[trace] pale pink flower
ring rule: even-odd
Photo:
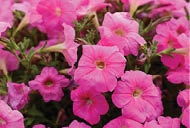
[[[131,20],[129,14],[127,13],[119,12],[112,14],[108,12],[107,14],[106,12],[104,19],[103,24],[99,29],[101,37],[101,39],[98,45],[109,46],[116,46],[119,48],[120,52],[127,56],[127,55],[132,54],[136,56],[137,56],[138,52],[138,48],[140,44],[144,44],[147,42],[138,34],[139,24],[135,20]]]
[[[92,125],[96,124],[98,123],[100,119],[100,115],[103,115],[107,113],[109,109],[109,106],[104,96],[99,92],[98,92],[93,88],[89,86],[84,87],[83,84],[76,89],[71,92],[71,98],[73,102],[73,111],[75,115],[85,120],[91,124]]]
[[[121,54],[117,48],[118,47],[109,47],[93,45],[84,45],[83,48],[83,52],[82,56],[79,61],[78,67],[75,72],[74,77],[75,81],[78,83],[91,83],[91,86],[93,86],[99,91],[104,92],[109,91],[113,91],[116,86],[117,82],[117,78],[119,78],[122,74],[123,76],[126,60],[122,54]]]
[[[51,31],[53,29],[59,28],[64,23],[71,25],[72,25],[72,23],[76,18],[76,11],[74,6],[72,2],[67,0],[41,0],[38,5],[37,8],[38,13],[42,15],[43,24],[44,24],[46,28],[47,28]]]
[[[0,22],[0,36],[1,38],[1,33],[5,32],[9,26],[10,29],[11,25],[9,23],[5,22]]]
[[[181,119],[182,118],[181,120],[182,124],[186,126],[188,128],[190,127],[190,123],[189,119],[190,115],[189,117],[190,113],[190,89],[186,89],[180,92],[179,93],[177,97],[177,102],[180,107],[182,107],[182,115]]]
[[[0,127],[3,128],[24,128],[24,118],[22,114],[18,111],[16,110],[12,110],[4,101],[0,100]]]
[[[23,109],[25,104],[27,104],[29,100],[29,96],[28,95],[30,91],[30,88],[25,85],[24,83],[20,84],[9,82],[7,84],[8,90],[9,102],[12,108],[18,110]]]
[[[2,49],[1,45],[0,44],[1,49],[0,47],[0,70],[4,70],[3,71],[6,75],[8,72],[9,71],[17,70],[19,66],[19,63],[16,57],[8,51]]]
[[[45,125],[41,124],[39,124],[32,127],[33,128],[46,128]]]
[[[130,118],[139,122],[149,121],[156,118],[157,117],[162,114],[163,108],[161,98],[160,90],[153,84],[152,77],[151,75],[148,75],[143,72],[139,71],[128,71],[121,77],[121,81],[119,81],[117,86],[112,96],[112,100],[115,105],[119,108],[122,108],[122,114],[128,118]]]
[[[11,9],[14,2],[12,1],[14,0],[0,0],[1,5],[4,5],[0,7],[0,22],[6,22],[6,23],[11,25],[12,27],[13,23],[13,18],[14,20],[13,14]]]
[[[34,80],[30,81],[29,82],[29,86],[34,90],[38,90],[42,96],[45,102],[49,102],[51,100],[60,101],[64,94],[62,90],[62,88],[67,86],[69,82],[69,80],[64,77],[66,76],[62,75],[59,75],[57,70],[53,67],[44,67],[42,71],[41,70],[41,74],[36,76]]]
[[[72,121],[72,123],[67,127],[61,127],[64,128],[91,128],[91,127],[82,122],[77,122],[79,121],[76,120]]]
[[[78,16],[80,16],[89,15],[89,14],[97,11],[101,9],[106,7],[107,6],[111,6],[110,4],[106,3],[103,2],[106,0],[72,0],[72,1],[75,6],[77,11],[76,12]]]
[[[112,120],[106,124],[103,128],[143,128],[142,124],[139,123],[133,120],[125,118],[124,116],[119,116],[121,117],[118,117]]]

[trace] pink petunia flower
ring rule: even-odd
[[[72,123],[68,126],[70,127],[61,127],[64,128],[91,128],[91,127],[82,122],[77,122],[79,121],[76,120],[72,121]]]
[[[63,23],[62,26],[63,24],[64,30],[64,36],[60,36],[65,38],[60,39],[61,43],[52,46],[47,48],[46,50],[49,51],[55,52],[59,52],[63,54],[65,56],[66,60],[70,66],[73,66],[77,60],[77,47],[80,45],[74,42],[75,36],[75,31],[73,27],[69,25]],[[63,40],[65,41],[62,42],[62,40]],[[57,41],[59,41],[58,39]]]
[[[53,67],[44,67],[42,70],[40,75],[37,75],[35,79],[31,81],[29,81],[29,86],[34,90],[38,90],[43,97],[43,98],[45,102],[49,102],[51,100],[60,101],[64,94],[62,90],[62,88],[67,86],[69,82],[69,80],[64,77],[66,76],[62,75],[59,75],[57,70]]]
[[[3,128],[24,128],[24,118],[23,116],[19,111],[15,110],[11,110],[11,109],[4,101],[0,100],[0,127]]]
[[[42,15],[42,21],[45,27],[49,29],[48,30],[52,31],[54,29],[61,27],[62,24],[65,23],[71,25],[72,25],[72,23],[76,18],[76,12],[75,7],[71,1],[65,0],[41,0],[38,5],[37,8],[38,13]]]
[[[177,55],[181,57],[181,60],[178,65],[175,69],[169,69],[167,73],[166,73],[168,81],[169,81],[176,84],[185,83],[186,85],[190,85],[190,78],[189,80],[190,72],[190,62],[189,64],[190,60],[190,42],[189,44],[190,37],[187,37],[184,33],[182,34],[178,37],[178,41],[181,46],[181,48],[177,49],[174,51]],[[175,62],[176,61],[171,61],[170,64],[173,62],[174,64]]]
[[[81,16],[88,15],[101,9],[106,7],[107,6],[111,6],[110,4],[106,3],[103,2],[106,0],[72,0],[74,5],[76,6],[76,10],[77,10],[76,12],[78,16]]]
[[[109,106],[104,96],[99,92],[98,92],[89,86],[83,87],[85,86],[79,86],[79,87],[71,92],[71,98],[73,102],[73,111],[76,116],[78,116],[83,119],[90,123],[92,125],[96,124],[98,123],[100,119],[100,115],[103,115],[107,113],[109,109]]]
[[[32,127],[33,128],[46,128],[45,125],[41,124],[39,124]]]
[[[14,20],[13,14],[11,9],[14,2],[12,1],[14,0],[0,0],[0,3],[4,6],[1,6],[0,11],[0,22],[6,22],[6,23],[11,25],[12,27],[13,23],[13,18]]]
[[[153,84],[152,77],[151,75],[148,75],[143,72],[139,71],[128,71],[121,77],[121,81],[119,81],[117,86],[112,96],[112,100],[115,105],[119,108],[122,108],[122,114],[128,118],[130,118],[139,122],[149,121],[154,119],[160,115],[162,114],[163,108],[161,98],[160,90]]]
[[[112,120],[106,124],[103,128],[143,128],[142,124],[140,124],[140,123],[130,119],[128,119],[122,116],[118,117]]]
[[[182,91],[178,94],[177,98],[177,102],[180,107],[182,107],[182,115],[181,119],[182,117],[181,121],[183,125],[184,125],[188,128],[190,127],[189,117],[190,113],[190,89],[186,89]]]
[[[146,42],[138,33],[139,25],[135,20],[131,20],[129,14],[127,13],[116,13],[112,14],[108,12],[107,14],[106,12],[104,19],[103,24],[99,29],[101,37],[101,39],[98,45],[109,46],[116,46],[119,48],[120,52],[124,54],[126,56],[130,54],[136,55],[137,57],[139,44],[145,44]]]
[[[24,105],[28,103],[29,97],[28,95],[30,91],[30,88],[25,85],[24,83],[20,84],[9,82],[7,84],[8,90],[9,102],[12,108],[18,110],[22,109],[23,107],[24,109]]]
[[[149,122],[145,122],[144,127],[145,128],[180,128],[180,122],[179,118],[175,118],[167,117],[159,116],[161,117],[158,117],[157,121],[155,120],[153,120]]]
[[[17,70],[19,66],[18,62],[19,63],[16,57],[8,51],[2,49],[1,44],[0,47],[0,70],[2,70],[6,75],[8,72],[9,71]]]
[[[158,46],[158,52],[159,52],[168,48],[172,46],[174,48],[182,48],[183,46],[181,42],[178,38],[178,34],[182,33],[180,32],[184,32],[188,31],[188,27],[184,27],[183,25],[179,25],[182,22],[179,20],[181,20],[185,21],[183,19],[179,19],[178,21],[177,21],[173,19],[174,20],[172,20],[168,22],[162,23],[164,24],[159,24],[156,29],[157,34],[154,38],[154,39],[153,43],[155,40],[159,42],[158,43],[157,48]],[[171,69],[175,69],[182,61],[183,63],[183,56],[178,54],[173,54],[175,53],[171,54],[174,56],[173,58],[169,56],[165,55],[162,55],[161,60],[163,64],[167,66]],[[174,22],[178,22],[180,23],[178,25],[175,23],[175,25],[174,26]],[[187,22],[184,22],[184,23],[185,24]],[[172,27],[175,26],[176,26],[177,27]]]
[[[123,76],[126,60],[122,54],[121,54],[117,48],[118,47],[109,47],[93,45],[86,45],[84,46],[83,47],[83,54],[79,62],[78,67],[76,70],[74,74],[74,78],[77,83],[91,83],[91,86],[94,86],[98,91],[103,92],[109,91],[113,91],[116,86],[117,82],[117,79],[115,78],[119,78],[122,74]]]
[[[1,33],[5,32],[9,26],[10,29],[11,25],[8,23],[4,22],[0,22],[0,36],[1,38]]]

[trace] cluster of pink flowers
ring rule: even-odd
[[[0,8],[0,40],[0,69],[0,76],[6,77],[6,82],[7,94],[5,94],[8,98],[7,102],[0,100],[0,128],[24,128],[24,118],[22,114],[19,110],[23,109],[30,101],[30,94],[39,92],[45,103],[50,101],[59,102],[64,98],[64,89],[71,86],[72,83],[76,84],[76,88],[70,90],[70,99],[72,103],[73,114],[82,119],[85,123],[76,120],[72,121],[68,127],[61,128],[88,128],[99,123],[108,112],[112,106],[116,106],[122,112],[119,116],[109,120],[102,128],[180,128],[180,124],[190,128],[190,39],[189,22],[183,9],[190,4],[184,0],[120,0],[126,5],[130,6],[130,12],[105,12],[102,25],[98,24],[97,11],[112,7],[111,3],[107,3],[103,0],[20,0],[18,3],[13,0],[0,0],[1,5],[5,5]],[[158,41],[156,55],[170,48],[176,48],[169,54],[161,54],[161,61],[168,69],[165,75],[168,81],[174,84],[184,84],[186,89],[179,92],[176,102],[182,109],[181,117],[172,118],[164,115],[164,108],[162,100],[162,90],[153,83],[153,75],[144,72],[138,68],[134,70],[127,71],[128,64],[130,60],[127,56],[135,57],[139,55],[139,50],[146,45],[148,41],[143,36],[139,34],[140,28],[140,24],[133,16],[136,10],[141,6],[147,4],[157,7],[152,9],[148,16],[154,18],[159,13],[161,17],[170,12],[173,17],[168,21],[157,25],[152,42]],[[15,83],[13,79],[9,79],[9,72],[17,70],[22,63],[18,49],[14,50],[10,50],[7,44],[2,41],[6,39],[6,33],[8,29],[14,26],[14,20],[13,11],[17,10],[24,11],[25,15],[20,25],[25,25],[29,24],[32,28],[36,27],[42,32],[47,34],[47,41],[42,40],[33,50],[38,51],[47,42],[43,52],[53,52],[60,53],[68,64],[69,68],[69,77],[60,74],[58,67],[48,66],[41,67],[41,72],[32,79],[19,83]],[[85,17],[93,16],[94,27],[100,35],[100,39],[95,46],[88,44],[82,45],[82,56],[78,59],[77,51],[80,44],[75,41],[76,34],[74,22]],[[39,124],[32,127],[35,128],[46,128],[44,124]],[[111,100],[114,104],[108,104],[107,95],[111,94]],[[38,56],[44,56],[39,53]],[[24,57],[29,57],[29,54]]]

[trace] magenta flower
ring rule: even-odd
[[[69,80],[64,77],[66,76],[62,75],[59,75],[57,70],[53,67],[44,67],[40,75],[37,75],[35,79],[31,81],[29,81],[29,86],[34,90],[38,90],[43,97],[43,98],[45,102],[49,102],[51,100],[60,101],[64,94],[62,90],[62,88],[67,86],[69,82]]]
[[[103,128],[143,128],[142,124],[140,124],[140,123],[130,119],[128,119],[122,116],[121,116],[119,117],[118,117],[114,119],[109,122],[108,121],[108,125],[107,123]]]
[[[109,109],[109,106],[104,96],[99,92],[98,92],[89,86],[84,87],[82,84],[81,86],[71,92],[71,98],[73,102],[73,111],[76,116],[78,116],[83,119],[90,123],[92,125],[96,124],[98,123],[100,119],[100,115],[103,115],[107,113]]]
[[[179,63],[175,69],[169,69],[167,73],[166,72],[167,78],[170,82],[177,84],[184,83],[187,85],[190,85],[189,73],[190,71],[190,44],[189,42],[190,38],[188,37],[184,34],[184,33],[179,36],[178,37],[178,41],[181,46],[181,48],[175,50],[174,52],[179,56],[182,58],[180,62],[177,63]],[[172,61],[168,63],[172,64],[170,63],[172,63]],[[173,63],[177,62],[175,61],[173,61]]]
[[[67,0],[41,0],[38,5],[37,8],[38,13],[42,15],[43,24],[44,24],[46,28],[47,28],[51,31],[53,29],[59,28],[64,23],[71,25],[74,20],[76,19],[76,15],[75,8],[72,2]]]
[[[0,3],[4,6],[1,6],[0,11],[0,22],[4,22],[11,25],[12,27],[13,23],[13,18],[14,20],[13,14],[11,9],[13,4],[13,0],[0,0]]]
[[[76,12],[78,16],[81,16],[88,15],[101,9],[106,7],[107,6],[111,6],[110,4],[106,3],[103,2],[106,0],[72,0],[74,5],[76,6],[76,10],[77,10]]]
[[[8,23],[4,22],[0,22],[0,36],[1,38],[1,33],[5,32],[9,26],[10,29],[11,25]]]
[[[131,20],[129,14],[125,13],[116,13],[112,14],[108,12],[105,15],[103,23],[103,26],[99,27],[99,30],[101,35],[101,39],[99,43],[98,43],[99,45],[108,46],[116,46],[119,48],[120,52],[124,54],[126,56],[130,54],[136,55],[137,57],[139,44],[144,44],[146,43],[144,39],[138,33],[139,25],[135,20]]]
[[[77,122],[79,121],[76,120],[72,121],[72,123],[68,126],[70,127],[61,127],[64,128],[91,128],[91,127],[82,122]]]
[[[10,71],[17,70],[19,66],[19,64],[17,63],[19,63],[16,57],[8,51],[3,50],[1,44],[0,47],[0,70],[1,70],[5,73],[3,74],[7,74],[9,70]]]
[[[116,47],[110,47],[91,45],[86,45],[84,46],[83,47],[83,54],[79,62],[78,67],[75,72],[74,77],[75,81],[82,84],[88,82],[86,83],[91,83],[91,85],[95,87],[98,91],[103,92],[109,91],[113,91],[116,86],[117,82],[117,79],[115,78],[119,78],[122,74],[123,76],[126,60]]]
[[[39,124],[32,127],[33,128],[46,128],[45,125],[41,124]]]
[[[139,71],[128,71],[121,77],[121,81],[119,81],[117,86],[112,96],[112,100],[115,105],[119,108],[122,108],[122,114],[128,118],[130,118],[139,122],[149,121],[156,118],[157,117],[162,114],[163,108],[161,98],[160,90],[153,84],[152,77],[151,75],[148,75],[143,72]]]
[[[154,38],[153,40],[156,41],[154,40],[158,41],[158,52],[159,52],[168,48],[172,46],[174,47],[172,48],[181,48],[183,47],[181,42],[178,38],[178,34],[188,31],[187,27],[182,26],[184,25],[179,25],[173,24],[174,20],[176,22],[180,21],[179,24],[181,24],[181,22],[180,20],[176,21],[174,19],[168,22],[162,23],[164,24],[159,24],[156,29],[157,34]],[[171,54],[175,57],[173,58],[171,57],[166,55],[162,55],[161,59],[162,63],[172,69],[175,69],[182,61],[183,63],[183,56],[178,54]],[[177,28],[172,26],[178,26]],[[185,21],[184,23],[186,23]]]
[[[188,128],[190,127],[189,117],[190,113],[190,89],[187,89],[182,91],[178,94],[177,101],[178,104],[181,108],[182,106],[182,117],[181,121],[183,125],[184,125]]]
[[[153,120],[149,122],[145,122],[144,127],[145,128],[162,128],[156,120]]]
[[[30,88],[25,85],[24,83],[20,84],[9,82],[7,83],[8,91],[9,101],[12,108],[18,110],[22,109],[23,107],[24,109],[24,105],[28,103],[29,97],[28,95],[30,91]]]
[[[24,128],[24,118],[23,116],[19,111],[15,110],[11,110],[11,109],[4,101],[0,100],[0,127],[3,128]]]

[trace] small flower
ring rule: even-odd
[[[118,117],[112,120],[106,124],[103,128],[143,128],[142,124],[140,124],[140,123],[130,119],[123,117],[125,116],[122,116]]]
[[[4,101],[0,100],[0,127],[3,128],[24,128],[24,118],[23,116],[19,111],[15,110],[11,110],[11,109]]]
[[[31,81],[29,81],[29,86],[34,90],[38,90],[43,97],[43,98],[45,102],[49,102],[51,100],[60,101],[61,99],[64,95],[62,89],[62,88],[67,86],[69,82],[69,80],[64,77],[66,76],[62,75],[58,75],[58,71],[53,67],[44,67],[40,75],[37,75],[35,79]]]
[[[70,127],[61,127],[64,128],[91,128],[91,127],[82,122],[77,122],[79,121],[76,120],[72,121],[72,123],[68,126]]]
[[[161,95],[159,89],[153,84],[152,77],[151,75],[148,75],[143,72],[139,71],[128,71],[121,77],[121,81],[119,81],[117,86],[112,96],[112,100],[115,105],[119,108],[122,108],[122,114],[128,118],[135,120],[142,123],[145,121],[149,121],[156,118],[157,117],[162,114],[163,106],[162,107]]]
[[[85,120],[91,124],[92,125],[96,124],[98,123],[100,119],[100,115],[103,115],[107,113],[109,109],[109,106],[104,96],[99,92],[98,92],[89,86],[80,85],[79,87],[71,92],[71,98],[73,102],[73,110],[74,114]]]
[[[75,72],[74,75],[74,80],[78,83],[91,83],[91,86],[94,86],[98,91],[103,92],[109,91],[113,91],[116,86],[117,82],[117,78],[119,78],[124,72],[124,71],[126,60],[122,54],[121,54],[117,48],[118,47],[109,47],[93,45],[86,45],[84,46],[83,47],[83,54],[79,61],[78,67]]]
[[[24,83],[20,84],[9,82],[7,84],[8,89],[8,93],[10,105],[11,105],[13,109],[19,110],[25,107],[23,106],[28,103],[29,97],[28,95],[30,91],[30,88],[25,85]]]
[[[41,124],[39,124],[32,127],[33,128],[46,128],[45,125]]]
[[[116,13],[112,14],[108,12],[107,14],[106,12],[104,19],[103,24],[99,29],[101,37],[101,39],[98,44],[98,45],[107,46],[116,46],[119,48],[120,52],[124,54],[126,56],[130,54],[136,55],[137,57],[139,44],[144,44],[147,42],[138,34],[139,24],[135,20],[131,20],[129,14],[127,13]]]

